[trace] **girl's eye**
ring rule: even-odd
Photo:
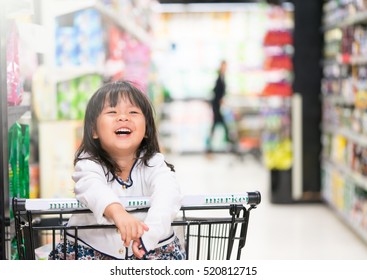
[[[139,114],[139,112],[137,111],[131,111],[128,113],[133,114]]]
[[[108,109],[107,114],[116,114],[116,111],[114,110],[109,110]]]

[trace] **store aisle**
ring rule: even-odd
[[[232,155],[218,154],[209,159],[202,155],[168,155],[168,160],[175,165],[177,176],[180,182],[184,194],[217,193],[223,192],[260,191],[262,195],[262,201],[258,208],[251,212],[247,241],[242,255],[242,259],[260,259],[264,260],[287,259],[333,259],[367,259],[367,245],[340,220],[328,206],[321,204],[305,204],[279,205],[270,203],[269,194],[269,175],[259,162],[250,156],[245,157],[243,161]]]

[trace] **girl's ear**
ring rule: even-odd
[[[94,130],[92,135],[93,139],[98,139],[98,136],[96,132],[94,131],[96,130]]]

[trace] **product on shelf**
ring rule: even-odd
[[[23,85],[21,81],[20,73],[19,60],[19,48],[20,40],[17,27],[15,21],[10,24],[8,39],[6,45],[6,58],[7,80],[7,99],[9,105],[18,105],[21,103],[23,94]]]
[[[55,32],[55,58],[57,66],[67,66],[88,65],[99,66],[103,64],[105,60],[104,35],[102,25],[102,21],[100,13],[94,9],[85,9],[77,12],[73,14],[72,25],[68,25],[66,26],[62,24],[62,16],[57,20],[57,24]]]
[[[283,9],[279,7],[273,7],[269,12],[269,29],[265,35],[263,41],[263,45],[265,49],[265,58],[263,68],[268,73],[267,80],[262,90],[261,94],[266,100],[269,99],[262,112],[265,124],[262,136],[262,149],[265,167],[274,170],[288,170],[292,167],[293,159],[291,132],[291,120],[289,100],[293,93],[292,84],[292,73],[293,69],[292,54],[292,50],[293,40],[291,32],[292,26],[289,25],[289,14]],[[277,100],[274,104],[271,100]]]
[[[112,80],[118,80],[123,78],[125,70],[124,55],[124,43],[122,35],[124,33],[120,29],[114,26],[110,26],[108,30],[108,37],[107,39],[108,51],[106,63],[106,70],[108,74]]]
[[[40,175],[39,164],[37,163],[32,163],[34,164],[30,164],[30,170],[29,168],[30,176],[30,193],[29,198],[39,198],[40,192],[40,185],[39,187]]]
[[[128,34],[124,33],[122,34],[123,44],[123,51],[122,53],[125,66],[124,73],[124,78],[138,83],[144,93],[148,88],[149,73],[150,69],[151,55],[151,50],[146,44],[139,41],[134,38]]]
[[[287,97],[292,95],[292,88],[290,84],[286,82],[274,82],[266,85],[263,90],[262,93],[263,96],[282,96]]]
[[[77,119],[78,115],[76,101],[77,103],[77,93],[78,95],[77,86],[77,79],[73,79],[75,80],[65,81],[61,82],[57,84],[57,107],[58,111],[57,118],[61,120],[64,119]]]
[[[266,70],[270,70],[283,69],[283,70],[292,71],[293,69],[293,64],[290,56],[286,55],[282,54],[284,55],[280,55],[270,56],[265,59],[264,65],[264,69]]]
[[[291,123],[289,111],[286,107],[282,108],[278,108],[266,108],[262,113],[264,120],[264,127],[262,135],[262,149],[264,161],[265,166],[270,169],[285,170],[291,168],[293,159],[292,154],[292,144],[290,136],[290,123]]]
[[[63,66],[78,65],[77,43],[76,38],[77,33],[74,27],[59,27],[55,32],[55,57],[56,65]]]
[[[99,12],[93,9],[85,9],[87,10],[80,11],[75,14],[74,21],[74,26],[77,32],[76,36],[77,44],[78,63],[81,65],[102,65],[105,60],[104,35],[102,24],[102,20],[101,16]]]
[[[29,184],[30,180],[29,167],[30,137],[29,130],[29,126],[17,123],[16,123],[9,128],[8,141],[8,145],[9,175],[9,192],[10,198],[16,197],[21,198],[29,198],[29,190],[30,192]],[[12,217],[12,212],[10,212]]]
[[[89,75],[85,75],[71,80],[59,82],[57,85],[56,99],[57,117],[58,120],[81,120],[84,118],[84,114],[86,107],[88,101],[91,95],[102,85],[103,81],[101,76],[96,74]]]
[[[89,99],[96,90],[101,87],[103,83],[103,79],[100,75],[96,74],[92,74],[90,75],[86,75],[78,78],[77,81],[77,93],[76,100],[75,104],[77,113],[77,118],[75,119],[82,120],[83,120],[87,104],[89,100]]]
[[[264,46],[280,46],[291,45],[293,44],[293,40],[290,32],[286,30],[269,30],[265,36],[264,41]]]

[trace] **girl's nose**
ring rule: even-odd
[[[129,119],[127,115],[125,114],[121,114],[119,115],[117,120],[120,121],[128,121]]]

